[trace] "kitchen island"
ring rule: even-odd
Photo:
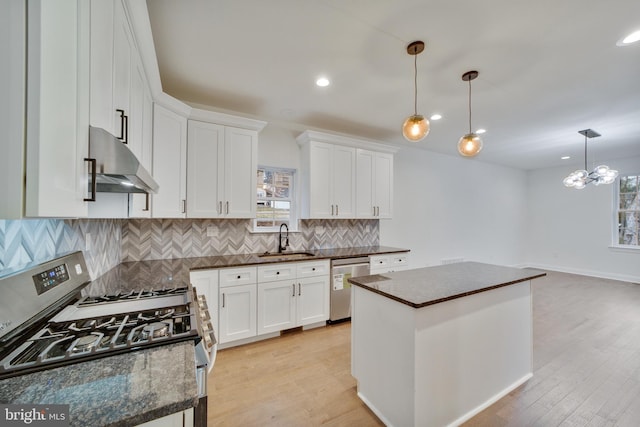
[[[459,263],[349,279],[352,286],[352,374],[358,382],[358,395],[385,424],[396,426],[440,426],[461,424],[532,377],[532,313],[531,280],[546,275],[540,271],[469,262]]]

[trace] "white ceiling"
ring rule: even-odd
[[[615,46],[617,41],[640,26],[640,0],[494,0],[486,1],[460,0],[147,0],[163,89],[178,99],[279,123],[289,123],[406,146],[400,132],[401,123],[413,112],[414,58],[405,52],[409,41],[424,40],[427,49],[417,57],[418,77],[418,113],[428,116],[440,112],[444,119],[431,122],[431,133],[417,145],[425,149],[457,156],[456,142],[468,129],[468,84],[460,79],[464,71],[479,70],[479,77],[472,82],[473,128],[486,128],[483,150],[475,159],[525,169],[534,169],[583,162],[584,138],[576,132],[590,127],[603,135],[589,141],[589,163],[640,155],[640,42],[624,47]],[[326,75],[332,82],[328,88],[317,88],[314,83],[319,75]],[[562,155],[572,155],[572,160],[559,160]]]

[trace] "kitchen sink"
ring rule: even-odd
[[[260,258],[279,259],[301,259],[313,257],[316,255],[308,252],[294,252],[272,253],[266,252],[259,255]]]

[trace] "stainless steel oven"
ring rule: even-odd
[[[195,341],[195,367],[200,403],[196,409],[196,425],[206,425],[206,412],[207,376],[215,361],[217,345],[209,311],[204,296],[198,296],[195,289],[187,282],[178,286],[127,290],[110,294],[81,296],[80,291],[89,284],[90,278],[81,252],[80,251],[0,277],[0,369],[0,379],[26,374],[51,368],[155,346],[189,340]]]

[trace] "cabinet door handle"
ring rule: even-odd
[[[226,307],[225,306],[225,293],[223,293],[222,296],[222,308]]]
[[[226,212],[224,213],[229,214],[229,201],[226,201]]]
[[[91,195],[89,198],[85,198],[82,200],[86,201],[95,202],[96,200],[96,191],[97,187],[96,176],[96,170],[97,166],[96,163],[96,159],[92,158],[84,158],[84,162],[89,162],[91,166],[91,190],[90,188]]]
[[[124,144],[128,144],[128,116],[126,115],[124,115],[124,128],[125,126],[124,133]]]
[[[145,193],[146,198],[145,203],[145,208],[142,209],[142,211],[146,211],[145,212],[150,210],[150,195],[149,193]]]
[[[222,201],[219,201],[218,212],[220,214],[222,214]]]
[[[339,207],[336,203],[336,216],[339,216]]]
[[[301,294],[301,285],[302,284],[298,283],[298,296],[302,295]]]
[[[334,213],[334,206],[332,203],[331,208],[331,214],[333,217]]]
[[[181,213],[186,213],[186,199],[182,199],[181,203],[182,205],[181,209]]]
[[[295,297],[295,284],[296,283],[292,284],[292,297]]]
[[[120,134],[118,138],[120,140],[124,142],[125,140],[125,114],[124,110],[120,109],[116,109],[116,112],[119,113],[120,117]]]

